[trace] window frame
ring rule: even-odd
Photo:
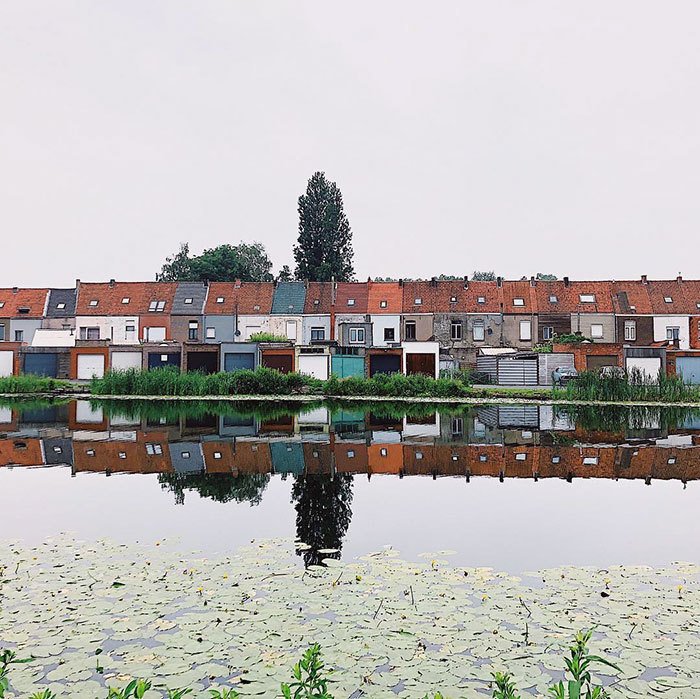
[[[395,327],[384,327],[383,337],[385,342],[395,342],[396,338]],[[387,337],[388,333],[390,333],[392,337]]]
[[[547,326],[542,326],[542,340],[553,340],[555,335],[554,330],[554,326],[549,325]]]
[[[526,320],[519,320],[519,338],[521,342],[532,342],[532,321],[528,319]],[[527,328],[527,333],[523,332],[524,328]]]
[[[637,325],[635,320],[624,320],[623,330],[624,340],[627,341],[636,341],[637,337]]]
[[[310,332],[310,338],[311,342],[320,341],[325,341],[325,327],[319,326],[311,327]]]
[[[481,319],[478,319],[473,322],[472,327],[472,338],[474,342],[481,342],[485,341],[486,332],[486,328],[485,321]],[[480,330],[480,338],[478,335],[477,330]]]
[[[590,333],[591,339],[604,339],[604,325],[601,323],[592,323],[590,327]],[[599,327],[599,331],[597,330]]]
[[[415,320],[406,320],[404,324],[404,338],[407,340],[416,340],[417,336],[417,324]],[[411,332],[409,334],[409,328],[411,328]]]
[[[349,344],[359,345],[365,343],[366,334],[364,327],[349,327],[348,338]],[[356,337],[353,340],[353,334]]]
[[[463,325],[462,321],[458,320],[451,320],[450,337],[453,342],[459,342],[463,340]]]

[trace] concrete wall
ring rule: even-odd
[[[191,315],[175,315],[171,316],[171,337],[175,342],[203,341],[204,333],[204,316],[198,316],[196,313]],[[192,321],[198,321],[198,336],[197,340],[189,340],[189,323]]]
[[[402,329],[400,341],[404,341],[406,339],[405,330],[406,323],[410,321],[414,321],[416,325],[416,336],[415,341],[422,342],[427,341],[434,335],[433,322],[433,314],[405,314],[402,319]]]
[[[689,316],[663,316],[654,316],[653,320],[654,336],[654,341],[665,341],[667,338],[667,327],[675,326],[680,328],[679,349],[690,349],[690,320]]]
[[[229,342],[235,342],[235,328],[236,320],[235,315],[209,315],[204,317],[204,325],[203,342],[211,344]],[[215,333],[215,338],[208,337],[208,329],[214,329]]]
[[[501,343],[503,346],[524,349],[532,348],[537,342],[538,334],[538,328],[537,317],[533,315],[513,315],[507,314],[503,316],[503,322],[502,326],[503,334]],[[529,341],[520,339],[520,321],[531,321],[531,340]]]
[[[140,329],[138,316],[130,316],[126,317],[116,316],[84,316],[76,318],[76,336],[79,340],[81,336],[80,331],[81,328],[99,328],[100,340],[110,340],[114,344],[133,344],[138,342]],[[128,333],[126,329],[129,326],[133,326],[136,331]]]
[[[584,337],[592,339],[595,343],[610,343],[616,341],[616,331],[615,316],[612,314],[596,314],[590,313],[582,314],[576,313],[571,315],[571,332],[574,333],[580,332]],[[593,325],[603,325],[603,337],[593,337],[591,329]]]
[[[387,346],[396,343],[400,343],[401,339],[401,315],[382,315],[376,314],[371,316],[371,320],[373,328],[372,333],[374,346],[381,347]],[[393,329],[394,333],[394,340],[385,340],[385,329]]]
[[[241,334],[237,337],[235,341],[242,342],[246,342],[250,339],[251,335],[260,332],[270,332],[270,316],[266,315],[239,315],[238,322],[238,329]]]
[[[302,316],[298,315],[289,316],[287,315],[273,315],[269,317],[269,322],[270,332],[275,335],[286,337],[290,340],[294,341],[295,344],[302,344]],[[287,322],[292,322],[296,324],[296,338],[290,337],[289,338]]]
[[[327,341],[331,339],[331,328],[330,315],[309,315],[302,318],[302,345],[311,345],[311,328],[324,328],[325,332],[325,340]]]

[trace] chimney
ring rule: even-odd
[[[499,276],[496,281],[497,281],[497,287],[502,287],[503,279],[503,278]]]
[[[110,278],[109,283],[110,288],[114,287],[115,283],[115,279],[111,279]]]
[[[19,292],[19,288],[15,286],[14,288],[13,286],[12,292],[13,294],[17,294]]]
[[[240,279],[236,279],[235,281],[234,288],[239,289],[241,288],[241,281]]]
[[[647,284],[648,282],[647,275],[645,274],[641,276],[641,281],[643,284]]]
[[[398,283],[399,287],[403,287],[404,283],[404,281],[402,278],[398,280]]]
[[[681,275],[679,274],[677,277],[677,282],[682,282],[683,280]]]
[[[530,284],[533,288],[534,287],[538,284],[537,283],[535,276],[531,276],[530,280]]]
[[[569,287],[570,281],[568,276],[564,276],[563,279],[565,287]]]
[[[436,287],[437,287],[437,279],[436,277],[432,277],[431,280],[431,286]]]
[[[465,290],[469,288],[469,283],[468,276],[465,275],[463,279],[463,287]]]

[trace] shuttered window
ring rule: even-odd
[[[520,341],[530,341],[532,337],[531,321],[527,320],[519,322],[520,334]]]

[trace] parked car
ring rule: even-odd
[[[552,372],[552,378],[554,386],[562,386],[578,377],[578,373],[576,369],[572,367],[556,367]]]

